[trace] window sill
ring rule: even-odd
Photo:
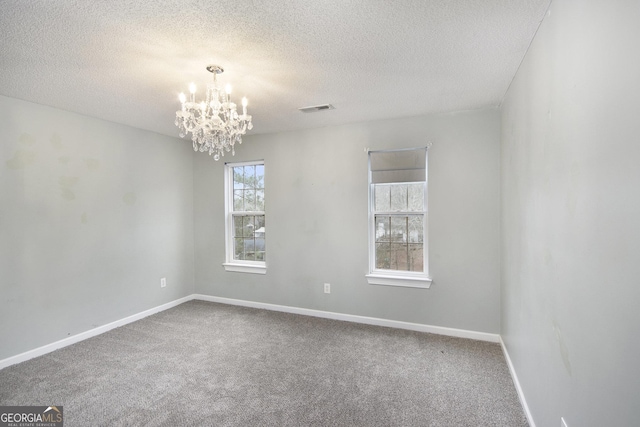
[[[259,265],[255,265],[232,263],[223,263],[224,268],[228,272],[235,272],[255,274],[266,274],[266,264]]]
[[[377,285],[390,286],[410,287],[427,289],[431,287],[432,279],[427,277],[413,277],[392,275],[386,274],[373,273],[365,275],[369,284]]]

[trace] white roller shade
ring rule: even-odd
[[[419,148],[417,149],[391,151],[377,151],[369,153],[372,179],[372,183],[376,184],[383,183],[412,182],[419,182],[426,181],[426,148]]]

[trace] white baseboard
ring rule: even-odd
[[[522,389],[517,376],[516,372],[509,355],[503,340],[500,336],[500,342],[511,376],[513,381],[516,388],[517,393],[522,406],[526,417],[530,427],[537,427],[534,421],[528,406]]]
[[[196,294],[187,296],[107,324],[72,336],[37,348],[23,353],[0,360],[0,369],[37,357],[101,334],[108,331],[176,306],[185,302],[195,299],[232,305],[249,307],[344,321],[372,325],[402,329],[491,342],[501,342],[500,336],[495,334],[421,324],[370,317],[317,310],[265,303]],[[518,389],[519,397],[521,392],[511,365],[507,355],[507,360]],[[536,427],[532,422],[530,427]]]
[[[0,360],[0,369],[40,356],[61,348],[71,345],[86,339],[96,336],[113,329],[141,319],[176,306],[193,299],[193,296],[187,296],[124,318],[96,328],[63,339],[37,348],[23,353]]]
[[[310,316],[365,324],[431,333],[443,335],[499,343],[500,341],[500,336],[495,334],[421,324],[392,320],[348,314],[324,311],[280,305],[227,298],[211,296],[199,294],[194,294],[191,298],[212,302],[270,310]]]

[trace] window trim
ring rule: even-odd
[[[424,214],[423,237],[423,260],[424,272],[415,272],[395,270],[377,269],[375,261],[375,217],[376,213],[375,208],[375,185],[372,181],[371,158],[370,154],[374,152],[388,152],[412,150],[418,149],[414,148],[397,150],[377,150],[368,152],[368,180],[369,190],[368,194],[369,202],[368,209],[369,249],[369,273],[365,275],[368,284],[376,285],[421,288],[427,289],[431,286],[432,280],[429,273],[428,224],[428,146],[425,153],[424,209],[422,214]],[[384,211],[378,214],[384,215]],[[403,214],[401,213],[395,212],[395,214]]]
[[[234,262],[232,263],[225,262],[223,264],[225,271],[232,272],[248,273],[259,274],[266,274],[266,265],[251,265],[247,263],[258,263],[265,264],[264,262],[254,261],[243,261],[243,264]]]
[[[234,213],[241,214],[265,215],[265,224],[266,222],[266,215],[265,211],[246,212],[244,211],[233,212],[233,168],[243,166],[251,166],[260,165],[265,166],[264,160],[230,163],[225,163],[224,177],[225,195],[225,261],[223,264],[225,271],[232,272],[259,274],[266,274],[267,268],[266,260],[267,256],[266,249],[266,235],[265,238],[265,261],[239,260],[234,259],[233,222]],[[265,195],[266,193],[266,167],[265,169]]]

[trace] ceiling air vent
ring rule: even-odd
[[[318,112],[319,111],[336,109],[333,105],[329,104],[322,104],[324,105],[311,106],[299,108],[300,111],[306,113]]]

